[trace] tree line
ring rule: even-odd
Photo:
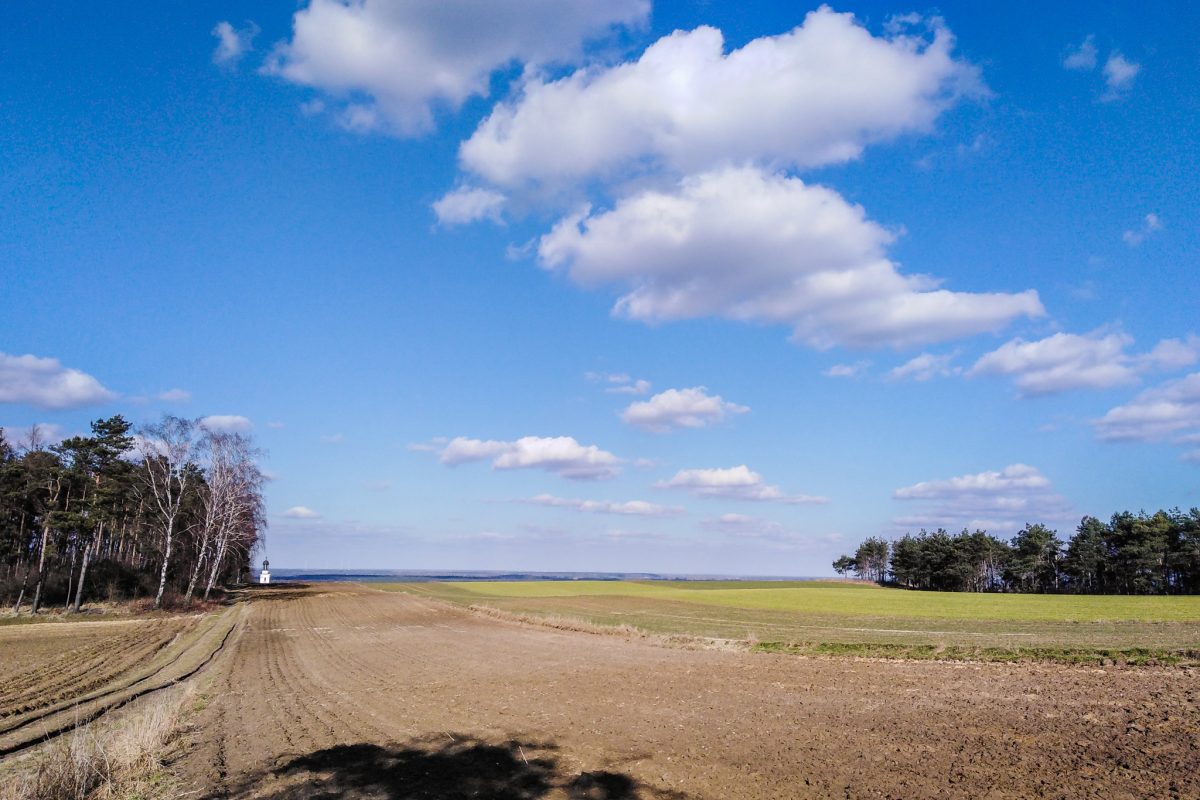
[[[170,416],[136,429],[120,415],[92,422],[89,436],[75,436],[49,446],[36,426],[22,443],[11,442],[0,427],[0,596],[17,614],[27,607],[33,614],[53,603],[77,613],[85,601],[153,596],[155,609],[164,605],[164,598],[175,594],[185,606],[248,574],[250,557],[264,530],[263,475],[257,463],[262,454],[245,434],[207,429],[199,421]]]
[[[1008,542],[981,530],[950,534],[945,529],[908,534],[891,542],[881,537],[871,537],[862,542],[853,556],[843,554],[832,565],[839,574],[855,573],[860,578],[912,589],[982,592],[1064,592],[1094,594],[1200,594],[1200,508],[1185,513],[1179,510],[1114,514],[1107,523],[1093,516],[1084,516],[1074,534],[1066,542],[1044,524],[1028,524]]]

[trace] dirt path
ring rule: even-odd
[[[1200,797],[1200,680],[1180,669],[1087,669],[1048,665],[1021,666],[859,661],[666,648],[642,641],[517,625],[475,615],[418,597],[328,585],[307,593],[256,601],[227,648],[206,672],[211,701],[199,717],[193,747],[178,766],[201,797],[779,798],[784,797]]]

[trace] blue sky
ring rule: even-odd
[[[1200,11],[1187,5],[942,3],[937,11],[885,4],[554,2],[391,4],[321,0],[298,4],[10,5],[0,45],[0,422],[15,439],[34,423],[67,435],[112,412],[145,422],[165,411],[249,430],[268,452],[269,555],[278,566],[325,567],[632,570],[826,575],[831,559],[867,535],[970,524],[1007,537],[1028,520],[1071,530],[1081,514],[1197,503],[1200,430],[1197,254],[1200,250],[1200,52],[1193,43]]]

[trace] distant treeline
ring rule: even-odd
[[[1117,513],[1107,523],[1090,516],[1083,518],[1073,536],[1064,544],[1057,532],[1039,524],[1029,524],[1008,542],[980,530],[951,534],[944,530],[908,534],[894,541],[872,536],[861,544],[853,556],[845,555],[833,562],[834,569],[843,575],[853,572],[862,578],[913,589],[985,592],[1064,592],[1094,594],[1200,594],[1200,508],[1184,513],[1177,509],[1149,514]]]
[[[214,588],[245,575],[264,521],[258,453],[244,434],[206,429],[200,422],[168,416],[134,432],[128,422],[119,415],[91,423],[91,436],[76,436],[49,447],[36,427],[22,443],[11,443],[0,428],[0,597],[18,613],[25,605],[35,613],[52,602],[77,612],[84,600],[153,597],[157,609],[169,592],[188,605],[198,596],[208,599]]]

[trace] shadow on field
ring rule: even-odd
[[[265,800],[308,800],[340,798],[392,800],[454,800],[472,798],[494,800],[536,800],[553,796],[579,800],[687,800],[686,794],[649,788],[628,775],[604,770],[565,775],[553,744],[515,740],[494,744],[467,737],[441,735],[390,747],[364,743],[335,746],[297,757],[269,772],[261,773],[212,794],[208,798],[251,796]]]

